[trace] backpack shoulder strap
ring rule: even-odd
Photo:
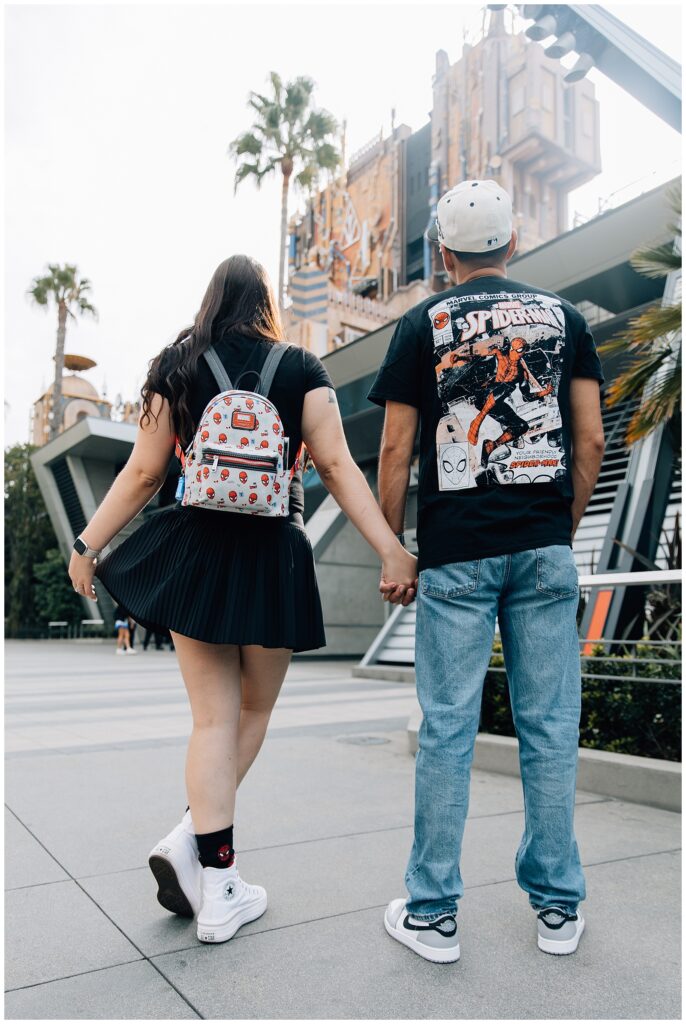
[[[285,344],[274,343],[270,349],[265,361],[260,372],[260,383],[256,392],[266,398],[272,385],[277,368],[280,361],[284,355],[287,347]]]
[[[211,345],[203,354],[204,357],[221,391],[233,390],[233,385],[222,363],[213,347]]]

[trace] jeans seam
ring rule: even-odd
[[[506,570],[505,577],[503,584],[503,589],[504,591],[509,581],[509,577],[511,569],[512,557],[512,553],[507,556]]]

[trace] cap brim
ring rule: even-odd
[[[438,243],[439,241],[437,224],[435,220],[434,223],[427,230],[425,234],[427,239],[432,242]]]

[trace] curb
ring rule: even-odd
[[[622,800],[676,812],[681,812],[681,794],[682,772],[680,763],[616,753],[580,747],[577,775],[577,789]],[[518,739],[510,737],[479,733],[475,742],[473,768],[519,777]],[[418,708],[408,722],[408,738],[410,754],[417,752],[417,733],[422,717]]]

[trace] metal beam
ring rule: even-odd
[[[558,37],[568,32],[574,36],[574,52],[591,56],[595,67],[677,131],[681,132],[681,65],[636,32],[600,5],[582,4],[577,5],[522,5],[524,17],[539,22],[542,18],[552,16],[556,25],[554,32]],[[537,9],[527,11],[527,7]]]

